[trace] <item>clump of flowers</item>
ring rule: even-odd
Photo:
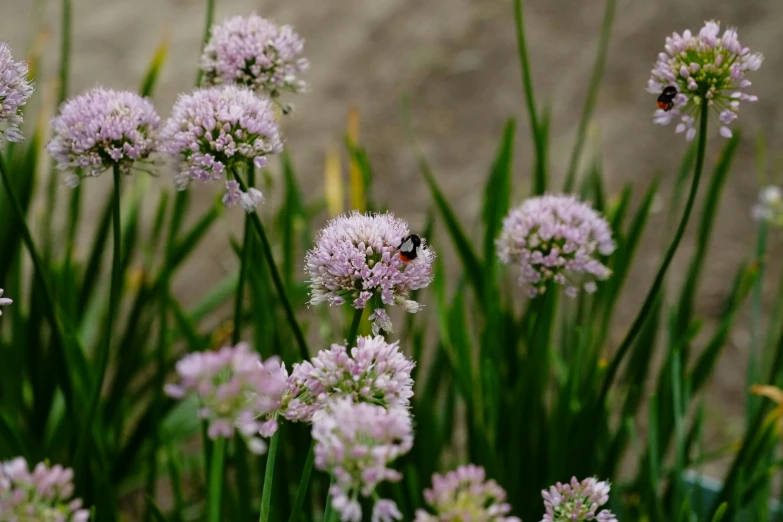
[[[4,125],[5,129],[0,134],[0,145],[4,138],[12,142],[17,142],[24,139],[18,127],[24,122],[20,111],[34,91],[33,85],[27,78],[29,68],[25,61],[14,61],[9,46],[4,42],[0,41],[0,125]]]
[[[211,36],[204,49],[201,59],[201,66],[208,84],[240,84],[276,97],[283,91],[298,93],[306,90],[306,84],[296,77],[308,68],[308,61],[302,56],[304,41],[289,25],[279,26],[253,13],[249,16],[234,16],[211,28]]]
[[[13,299],[7,298],[2,297],[4,292],[4,289],[0,288],[0,306],[5,306],[9,305],[13,303]],[[0,310],[0,316],[2,316],[2,310]]]
[[[755,219],[759,221],[765,221],[779,227],[783,227],[783,191],[777,186],[770,185],[762,189],[759,194],[759,199],[756,205],[753,207],[752,214]]]
[[[512,507],[506,502],[506,492],[493,480],[487,480],[484,468],[473,465],[465,465],[443,475],[434,474],[432,478],[433,487],[424,491],[424,498],[435,514],[430,513],[422,509],[416,511],[415,522],[445,522],[460,521],[483,522],[520,522],[519,517],[507,516]]]
[[[88,509],[81,509],[83,502],[79,499],[71,499],[74,492],[73,477],[73,470],[57,465],[51,467],[44,463],[38,463],[31,472],[24,458],[18,457],[9,461],[0,462],[0,520],[24,522],[41,521],[88,522],[90,513]]]
[[[316,357],[309,361],[294,365],[289,382],[294,397],[287,406],[286,417],[292,420],[310,421],[315,412],[325,409],[329,402],[339,397],[351,397],[353,401],[374,404],[389,409],[396,408],[407,409],[413,393],[413,381],[411,374],[415,364],[402,353],[397,342],[387,343],[382,336],[371,337],[358,337],[356,346],[351,348],[349,354],[347,346],[333,344],[329,350],[321,350]]]
[[[411,450],[413,442],[411,417],[407,410],[398,408],[389,409],[366,403],[354,403],[351,398],[345,397],[331,402],[328,409],[314,418],[312,434],[316,443],[314,451],[316,468],[333,474],[335,482],[330,489],[333,507],[340,513],[342,521],[361,522],[362,510],[358,500],[359,495],[370,497],[381,482],[401,480],[400,472],[387,467],[392,461]],[[373,521],[389,522],[394,519],[401,520],[401,515],[394,501],[376,499],[373,511]]]
[[[758,70],[764,57],[739,43],[736,29],[729,27],[720,35],[720,23],[709,20],[696,36],[687,30],[681,35],[676,33],[666,38],[665,51],[659,54],[648,83],[648,91],[659,96],[665,87],[675,87],[678,93],[673,100],[673,107],[669,110],[657,109],[654,118],[655,123],[664,125],[677,121],[676,132],[685,132],[687,140],[692,140],[696,132],[694,125],[697,113],[704,103],[717,113],[723,125],[720,130],[721,135],[728,138],[733,134],[728,126],[737,118],[741,101],[756,102],[758,97],[743,92],[752,83],[745,78],[746,72]]]
[[[594,292],[596,288],[595,280],[605,280],[612,273],[597,257],[610,255],[616,248],[609,225],[605,219],[587,204],[569,195],[545,195],[528,199],[508,214],[504,219],[501,233],[496,242],[498,255],[503,263],[519,265],[522,270],[518,280],[530,297],[535,297],[545,292],[548,281],[564,286],[568,296],[576,296],[581,285],[587,292]]]
[[[227,180],[227,191],[224,201],[229,207],[239,202],[258,202],[261,198],[248,191],[246,199],[238,186],[230,183],[239,165],[251,163],[258,168],[265,166],[270,155],[278,153],[282,150],[282,143],[271,103],[268,99],[259,97],[246,87],[228,86],[199,89],[189,94],[181,94],[174,106],[172,115],[163,127],[161,134],[163,152],[174,160],[177,172],[175,178],[178,188],[185,189],[192,180],[205,182],[213,180]]]
[[[53,137],[47,147],[57,164],[57,168],[64,171],[78,171],[88,176],[96,176],[117,165],[124,174],[129,174],[137,163],[147,159],[156,147],[156,133],[161,121],[151,101],[131,91],[117,91],[100,87],[96,87],[63,103],[58,114],[52,121]],[[74,173],[65,182],[72,186],[79,183],[78,174]]]
[[[546,512],[541,522],[578,522],[594,520],[598,522],[617,522],[616,517],[607,509],[599,511],[600,507],[608,502],[610,487],[609,482],[599,481],[595,478],[587,478],[579,482],[574,476],[569,484],[558,483],[547,490],[542,491]]]
[[[392,324],[382,305],[397,305],[408,312],[416,313],[422,305],[408,298],[411,292],[428,286],[432,280],[432,264],[435,253],[422,241],[416,249],[416,258],[408,262],[400,256],[399,250],[403,240],[410,235],[408,223],[388,213],[383,214],[354,212],[333,218],[317,236],[315,247],[306,254],[305,265],[311,284],[311,305],[327,304],[337,306],[347,303],[357,309],[363,309],[370,300],[374,300],[373,333],[392,333]]]
[[[181,399],[189,395],[197,395],[201,405],[199,416],[208,421],[208,436],[213,439],[233,437],[235,427],[254,453],[263,453],[267,447],[261,437],[271,437],[278,428],[277,419],[283,398],[288,386],[288,375],[284,365],[275,357],[262,362],[257,353],[251,352],[245,342],[233,347],[225,347],[220,350],[189,354],[177,363],[176,369],[180,379],[180,383],[167,385],[165,391],[171,397]]]

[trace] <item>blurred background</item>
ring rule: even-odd
[[[507,0],[353,0],[311,1],[217,0],[216,23],[228,16],[256,12],[279,23],[290,23],[304,37],[311,68],[305,76],[312,89],[307,95],[283,98],[295,103],[295,112],[282,123],[286,144],[310,200],[322,194],[325,151],[342,142],[348,111],[356,107],[361,117],[360,142],[367,148],[375,173],[375,197],[415,226],[422,226],[431,200],[416,166],[401,111],[401,98],[409,96],[417,135],[439,181],[464,221],[477,227],[481,191],[506,118],[518,118],[514,201],[528,194],[533,157],[517,56],[512,3]],[[756,227],[749,214],[761,184],[783,172],[783,98],[779,94],[783,79],[783,3],[770,0],[623,0],[618,3],[605,72],[580,172],[599,161],[612,194],[631,182],[638,198],[656,173],[662,175],[659,209],[646,235],[619,312],[615,344],[637,311],[659,262],[662,246],[673,232],[665,227],[666,204],[687,142],[672,129],[652,125],[655,97],[645,91],[649,71],[668,34],[688,28],[697,30],[707,18],[738,27],[741,43],[766,54],[766,62],[752,78],[757,105],[743,105],[737,128],[742,128],[742,141],[723,200],[698,302],[698,313],[708,318],[716,316],[737,265],[752,255]],[[164,118],[179,92],[190,90],[196,74],[204,22],[205,0],[73,0],[73,44],[69,93],[73,94],[98,82],[108,87],[136,89],[158,45],[167,40],[169,53],[153,99]],[[537,104],[552,109],[550,169],[558,187],[566,169],[593,64],[603,13],[603,1],[529,0],[525,4],[525,21]],[[3,0],[0,35],[20,57],[38,45],[43,51],[37,101],[51,115],[55,98],[59,41],[60,2],[45,0]],[[739,425],[729,421],[743,407],[748,333],[742,322],[736,327],[710,389],[716,437],[728,441],[742,434]],[[214,227],[211,237],[175,282],[175,294],[185,301],[200,294],[199,279],[215,279],[234,266],[224,227]],[[669,282],[676,284],[694,243],[685,239]],[[756,146],[762,137],[769,150],[766,173],[757,167]],[[212,205],[214,190],[194,185],[197,204]],[[722,144],[715,125],[706,168],[710,169]],[[85,200],[98,199],[107,183],[87,183]],[[39,220],[53,218],[39,203],[32,215]],[[772,254],[780,253],[780,235],[772,235]],[[172,183],[164,167],[156,183]],[[233,213],[224,224],[239,223],[239,213]],[[779,263],[771,263],[771,276],[777,277]]]

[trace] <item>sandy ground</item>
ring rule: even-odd
[[[451,202],[476,232],[481,190],[506,117],[518,117],[515,197],[520,199],[528,188],[533,160],[517,60],[511,2],[507,0],[338,0],[319,2],[308,0],[218,0],[217,19],[254,10],[279,22],[292,23],[307,40],[306,52],[313,65],[307,76],[313,91],[296,99],[296,112],[284,125],[287,143],[310,196],[320,192],[324,150],[331,143],[339,143],[349,107],[358,106],[363,118],[362,141],[368,148],[377,174],[376,191],[396,213],[421,225],[430,198],[415,166],[400,113],[401,96],[411,95],[418,135]],[[760,103],[742,108],[743,141],[725,192],[698,305],[707,318],[716,317],[737,265],[751,254],[755,227],[748,214],[760,184],[754,165],[754,136],[762,131],[774,152],[783,142],[783,102],[778,94],[783,78],[783,55],[780,51],[783,3],[770,0],[657,0],[626,0],[619,2],[604,80],[595,113],[594,128],[584,159],[601,158],[610,189],[617,193],[628,182],[640,193],[657,171],[664,174],[663,196],[667,196],[685,145],[682,137],[650,123],[655,99],[644,90],[649,71],[667,33],[697,27],[711,17],[739,27],[741,42],[768,55],[762,69],[752,77]],[[135,88],[161,38],[169,37],[170,54],[154,100],[165,115],[178,93],[193,86],[204,15],[204,0],[74,0],[74,31],[71,93],[98,83],[114,87]],[[602,1],[531,0],[526,3],[526,21],[538,103],[553,108],[551,170],[560,179],[567,164],[595,52],[602,15]],[[740,327],[734,334],[710,391],[718,427],[728,439],[740,433],[735,422],[722,422],[725,404],[735,413],[741,408],[748,332]],[[636,312],[659,259],[661,243],[670,235],[661,213],[654,218],[635,267],[617,324],[628,323]],[[34,0],[3,0],[0,37],[22,50],[33,40]],[[225,230],[219,226],[190,271],[206,278],[227,271]],[[56,71],[58,2],[44,0],[39,15],[53,30],[43,71],[52,77]],[[177,293],[186,300],[199,292],[187,275],[177,282]],[[674,267],[674,274],[682,274],[693,241],[687,239]],[[710,145],[710,162],[717,156],[722,139],[716,134]],[[208,205],[212,196],[204,189],[198,203]]]

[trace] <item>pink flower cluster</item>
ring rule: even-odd
[[[181,94],[174,106],[172,115],[163,127],[161,134],[163,152],[175,161],[177,172],[174,179],[180,189],[185,189],[191,180],[206,182],[212,180],[230,179],[232,170],[251,161],[258,168],[265,166],[269,155],[279,153],[282,149],[282,143],[270,100],[255,95],[249,88],[231,85],[196,90],[189,94]],[[242,193],[237,186],[228,185],[224,202],[230,206],[240,201],[246,209]],[[246,202],[255,204],[260,199],[257,194],[248,193]]]
[[[407,410],[397,408],[389,409],[366,403],[354,403],[350,396],[334,400],[329,405],[327,414],[314,416],[312,434],[315,441],[315,463],[317,468],[333,474],[335,482],[330,491],[333,507],[340,513],[342,522],[361,522],[362,510],[358,499],[359,495],[370,497],[378,484],[384,481],[397,481],[402,478],[399,472],[388,467],[391,462],[410,451],[413,441],[411,417]],[[372,517],[373,521],[389,522],[403,518],[392,500],[382,500],[375,503]]]
[[[79,498],[71,500],[74,491],[72,470],[58,465],[50,467],[44,463],[38,463],[31,472],[26,461],[22,456],[12,460],[0,463],[0,520],[11,522],[42,521],[65,522],[88,522],[90,513],[88,509],[82,509],[82,502]]]
[[[9,48],[5,42],[0,41],[0,125],[5,125],[5,130],[0,133],[0,145],[5,137],[8,141],[15,142],[21,141],[23,137],[19,129],[23,121],[21,110],[34,91],[33,85],[28,79],[28,65],[23,61],[14,61]]]
[[[496,242],[498,255],[502,262],[517,265],[521,268],[520,283],[531,298],[543,294],[549,281],[566,287],[566,293],[570,296],[576,296],[581,285],[587,292],[595,291],[596,285],[593,279],[604,280],[612,273],[597,257],[610,255],[616,248],[610,227],[606,220],[588,205],[569,195],[545,195],[528,199],[520,206],[512,210],[504,219],[501,233]]]
[[[240,84],[256,90],[261,90],[270,96],[277,97],[282,90],[297,93],[306,90],[306,84],[296,77],[308,68],[308,61],[302,57],[304,42],[290,25],[279,26],[255,14],[248,16],[234,16],[212,27],[210,38],[204,49],[201,61],[206,81],[211,84]]]
[[[676,33],[666,38],[665,51],[659,54],[648,83],[648,91],[659,96],[666,86],[675,87],[678,92],[673,101],[675,106],[667,111],[658,108],[654,116],[655,123],[665,125],[676,121],[676,133],[684,132],[689,141],[696,135],[695,118],[698,111],[703,104],[718,113],[722,126],[720,132],[724,137],[731,137],[732,133],[728,126],[737,118],[741,101],[756,102],[758,97],[742,92],[752,83],[745,78],[746,72],[759,70],[764,57],[759,53],[753,53],[739,42],[736,29],[730,27],[720,34],[720,23],[709,20],[696,36],[687,30],[681,35]]]
[[[574,476],[569,484],[558,483],[547,490],[542,491],[546,512],[541,522],[581,522],[594,520],[598,522],[617,522],[616,517],[608,510],[598,511],[600,507],[608,502],[610,487],[609,482],[599,481],[595,478],[587,478],[579,482]]]
[[[83,169],[86,176],[95,176],[116,165],[126,174],[130,173],[137,162],[145,160],[156,149],[156,134],[160,120],[151,101],[133,92],[127,91],[117,91],[100,87],[95,87],[65,102],[60,108],[59,115],[52,119],[53,137],[47,147],[60,170],[71,171]],[[79,182],[78,174],[73,174],[65,181],[72,186]]]
[[[321,350],[315,358],[293,366],[290,379],[291,390],[294,397],[289,403],[285,414],[290,420],[310,421],[316,412],[325,410],[332,399],[349,396],[353,401],[378,405],[388,409],[396,408],[407,409],[413,393],[413,381],[410,374],[415,364],[402,353],[397,342],[387,343],[382,336],[370,337],[359,337],[356,346],[350,349],[350,355],[346,346],[333,344],[329,350]]]
[[[284,365],[276,358],[270,358],[263,362],[255,352],[251,352],[245,343],[233,347],[225,347],[220,350],[189,354],[178,362],[176,368],[180,378],[180,383],[167,385],[165,391],[171,397],[181,399],[192,394],[198,395],[201,405],[199,415],[208,421],[208,434],[211,439],[232,438],[236,427],[254,453],[263,453],[267,448],[261,437],[271,437],[278,428],[277,419],[288,385],[288,375]]]
[[[403,239],[410,234],[408,223],[388,213],[382,214],[354,212],[333,218],[317,236],[315,247],[306,254],[305,265],[311,284],[311,306],[326,303],[330,305],[341,305],[347,302],[356,309],[363,309],[372,298],[375,310],[372,319],[375,333],[392,333],[392,325],[382,305],[396,305],[411,313],[415,313],[421,308],[418,302],[409,299],[410,292],[428,286],[432,280],[432,263],[434,259],[434,252],[424,244],[419,248],[417,258],[407,263],[400,258],[398,250]]]
[[[512,507],[506,502],[506,492],[493,480],[486,480],[486,474],[483,468],[473,465],[465,465],[443,475],[434,474],[432,478],[433,487],[424,491],[425,500],[436,514],[432,514],[422,509],[417,510],[415,522],[449,522],[457,520],[476,522],[520,522],[519,517],[507,516]]]

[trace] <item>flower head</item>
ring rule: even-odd
[[[335,482],[330,491],[334,508],[340,513],[343,521],[361,521],[362,511],[358,499],[359,495],[367,497],[373,494],[378,484],[384,481],[397,481],[402,478],[399,472],[388,467],[391,462],[411,449],[413,442],[411,417],[407,410],[398,408],[389,409],[366,403],[354,403],[351,398],[345,397],[331,402],[329,408],[314,418],[312,434],[315,441],[315,463],[317,468],[334,474]],[[379,520],[399,519],[399,512],[391,500],[383,500],[381,505],[375,508],[373,514]]]
[[[240,84],[256,90],[261,90],[270,96],[277,97],[281,91],[302,92],[307,88],[305,82],[297,79],[297,75],[308,68],[308,61],[301,56],[305,41],[288,25],[279,26],[255,14],[248,16],[234,16],[211,28],[211,36],[204,49],[201,60],[201,66],[208,84]]]
[[[230,178],[231,171],[251,161],[257,168],[266,165],[269,155],[282,151],[282,143],[270,100],[255,95],[250,89],[233,85],[226,86],[199,89],[189,94],[181,94],[174,106],[172,115],[164,126],[161,134],[163,151],[175,161],[177,172],[175,179],[178,186],[183,190],[192,179],[204,182]],[[224,201],[229,207],[243,202],[243,193],[238,186],[229,186]]]
[[[4,138],[12,142],[18,142],[24,138],[18,128],[23,122],[21,110],[34,91],[33,84],[27,79],[28,71],[28,65],[23,61],[14,61],[8,45],[0,40],[0,125],[5,125],[5,130],[0,132],[0,145]]]
[[[5,306],[9,305],[13,303],[13,299],[7,298],[2,297],[5,290],[0,288],[0,306]],[[2,316],[2,312],[0,309],[0,316]]]
[[[391,322],[382,305],[396,305],[411,313],[418,311],[420,306],[417,302],[409,299],[410,292],[428,286],[432,280],[432,264],[435,253],[417,236],[420,242],[415,248],[416,256],[412,261],[403,260],[399,253],[402,240],[409,236],[409,228],[407,223],[389,213],[382,214],[355,212],[333,218],[319,234],[314,248],[306,254],[305,264],[311,283],[311,305],[326,303],[330,305],[341,305],[347,302],[356,309],[363,309],[371,299],[375,302],[373,318],[374,333],[391,333]]]
[[[542,491],[546,512],[541,522],[578,522],[595,520],[599,522],[617,522],[615,516],[608,510],[598,511],[600,507],[608,502],[610,487],[609,482],[599,481],[595,478],[587,478],[579,482],[574,476],[569,484],[558,483],[547,490]]]
[[[47,148],[57,163],[57,168],[66,171],[83,169],[86,176],[97,176],[107,169],[118,166],[123,173],[129,174],[137,163],[147,159],[156,147],[156,134],[160,120],[150,100],[130,91],[117,91],[100,87],[96,87],[63,103],[58,114],[52,121],[53,137]],[[72,185],[78,182],[77,174],[72,174],[67,183]]]
[[[425,500],[435,513],[431,514],[424,510],[417,510],[415,522],[445,522],[460,521],[483,522],[521,522],[517,517],[507,516],[512,507],[506,502],[506,492],[493,480],[486,480],[485,469],[474,465],[459,466],[458,468],[443,475],[433,474],[433,487],[424,491]]]
[[[575,296],[581,284],[588,293],[596,289],[593,279],[603,280],[611,276],[611,271],[597,258],[610,255],[615,249],[610,227],[606,220],[588,205],[571,196],[563,195],[545,195],[528,199],[520,206],[512,210],[504,219],[501,233],[496,242],[499,257],[505,264],[517,264],[521,267],[520,283],[532,298],[544,292],[549,281],[565,286],[567,295]]]
[[[373,404],[388,408],[408,408],[410,399],[413,395],[413,381],[410,374],[415,364],[401,352],[397,342],[388,344],[382,336],[358,338],[356,347],[352,347],[349,354],[346,346],[333,344],[329,350],[321,350],[313,360],[294,365],[289,382],[295,397],[288,405],[286,417],[293,420],[310,421],[316,411],[323,410],[334,399],[340,397],[351,397],[353,401]]]
[[[676,132],[685,132],[688,140],[692,140],[696,132],[694,125],[696,116],[703,103],[716,112],[722,125],[720,133],[725,137],[732,137],[728,125],[737,118],[741,101],[756,102],[757,96],[746,94],[743,90],[752,84],[745,78],[746,72],[758,70],[764,58],[760,53],[752,53],[749,48],[742,46],[738,40],[736,29],[729,27],[720,35],[720,23],[709,20],[696,36],[688,29],[681,35],[676,33],[666,38],[665,51],[659,54],[648,83],[648,91],[659,96],[665,87],[672,86],[679,92],[673,99],[673,107],[669,110],[657,109],[654,118],[655,123],[664,125],[677,121]]]
[[[760,192],[757,204],[753,207],[752,212],[753,217],[759,221],[766,221],[778,227],[783,227],[783,191],[777,186],[771,185],[763,188]]]
[[[250,352],[247,344],[242,343],[234,347],[225,347],[215,351],[189,354],[179,361],[176,368],[180,378],[180,383],[167,385],[165,391],[170,397],[181,398],[191,394],[197,395],[201,403],[200,416],[208,421],[208,434],[212,439],[233,437],[235,427],[245,439],[253,452],[262,453],[267,448],[259,436],[270,437],[277,429],[277,418],[285,392],[288,388],[288,375],[284,365],[274,357],[263,362],[255,352]]]
[[[73,470],[57,465],[51,467],[39,462],[31,472],[24,458],[18,457],[9,461],[0,462],[0,520],[22,522],[45,521],[72,522],[88,522],[90,513],[88,509],[81,509],[82,503],[80,499],[71,499],[74,491],[73,478]]]

